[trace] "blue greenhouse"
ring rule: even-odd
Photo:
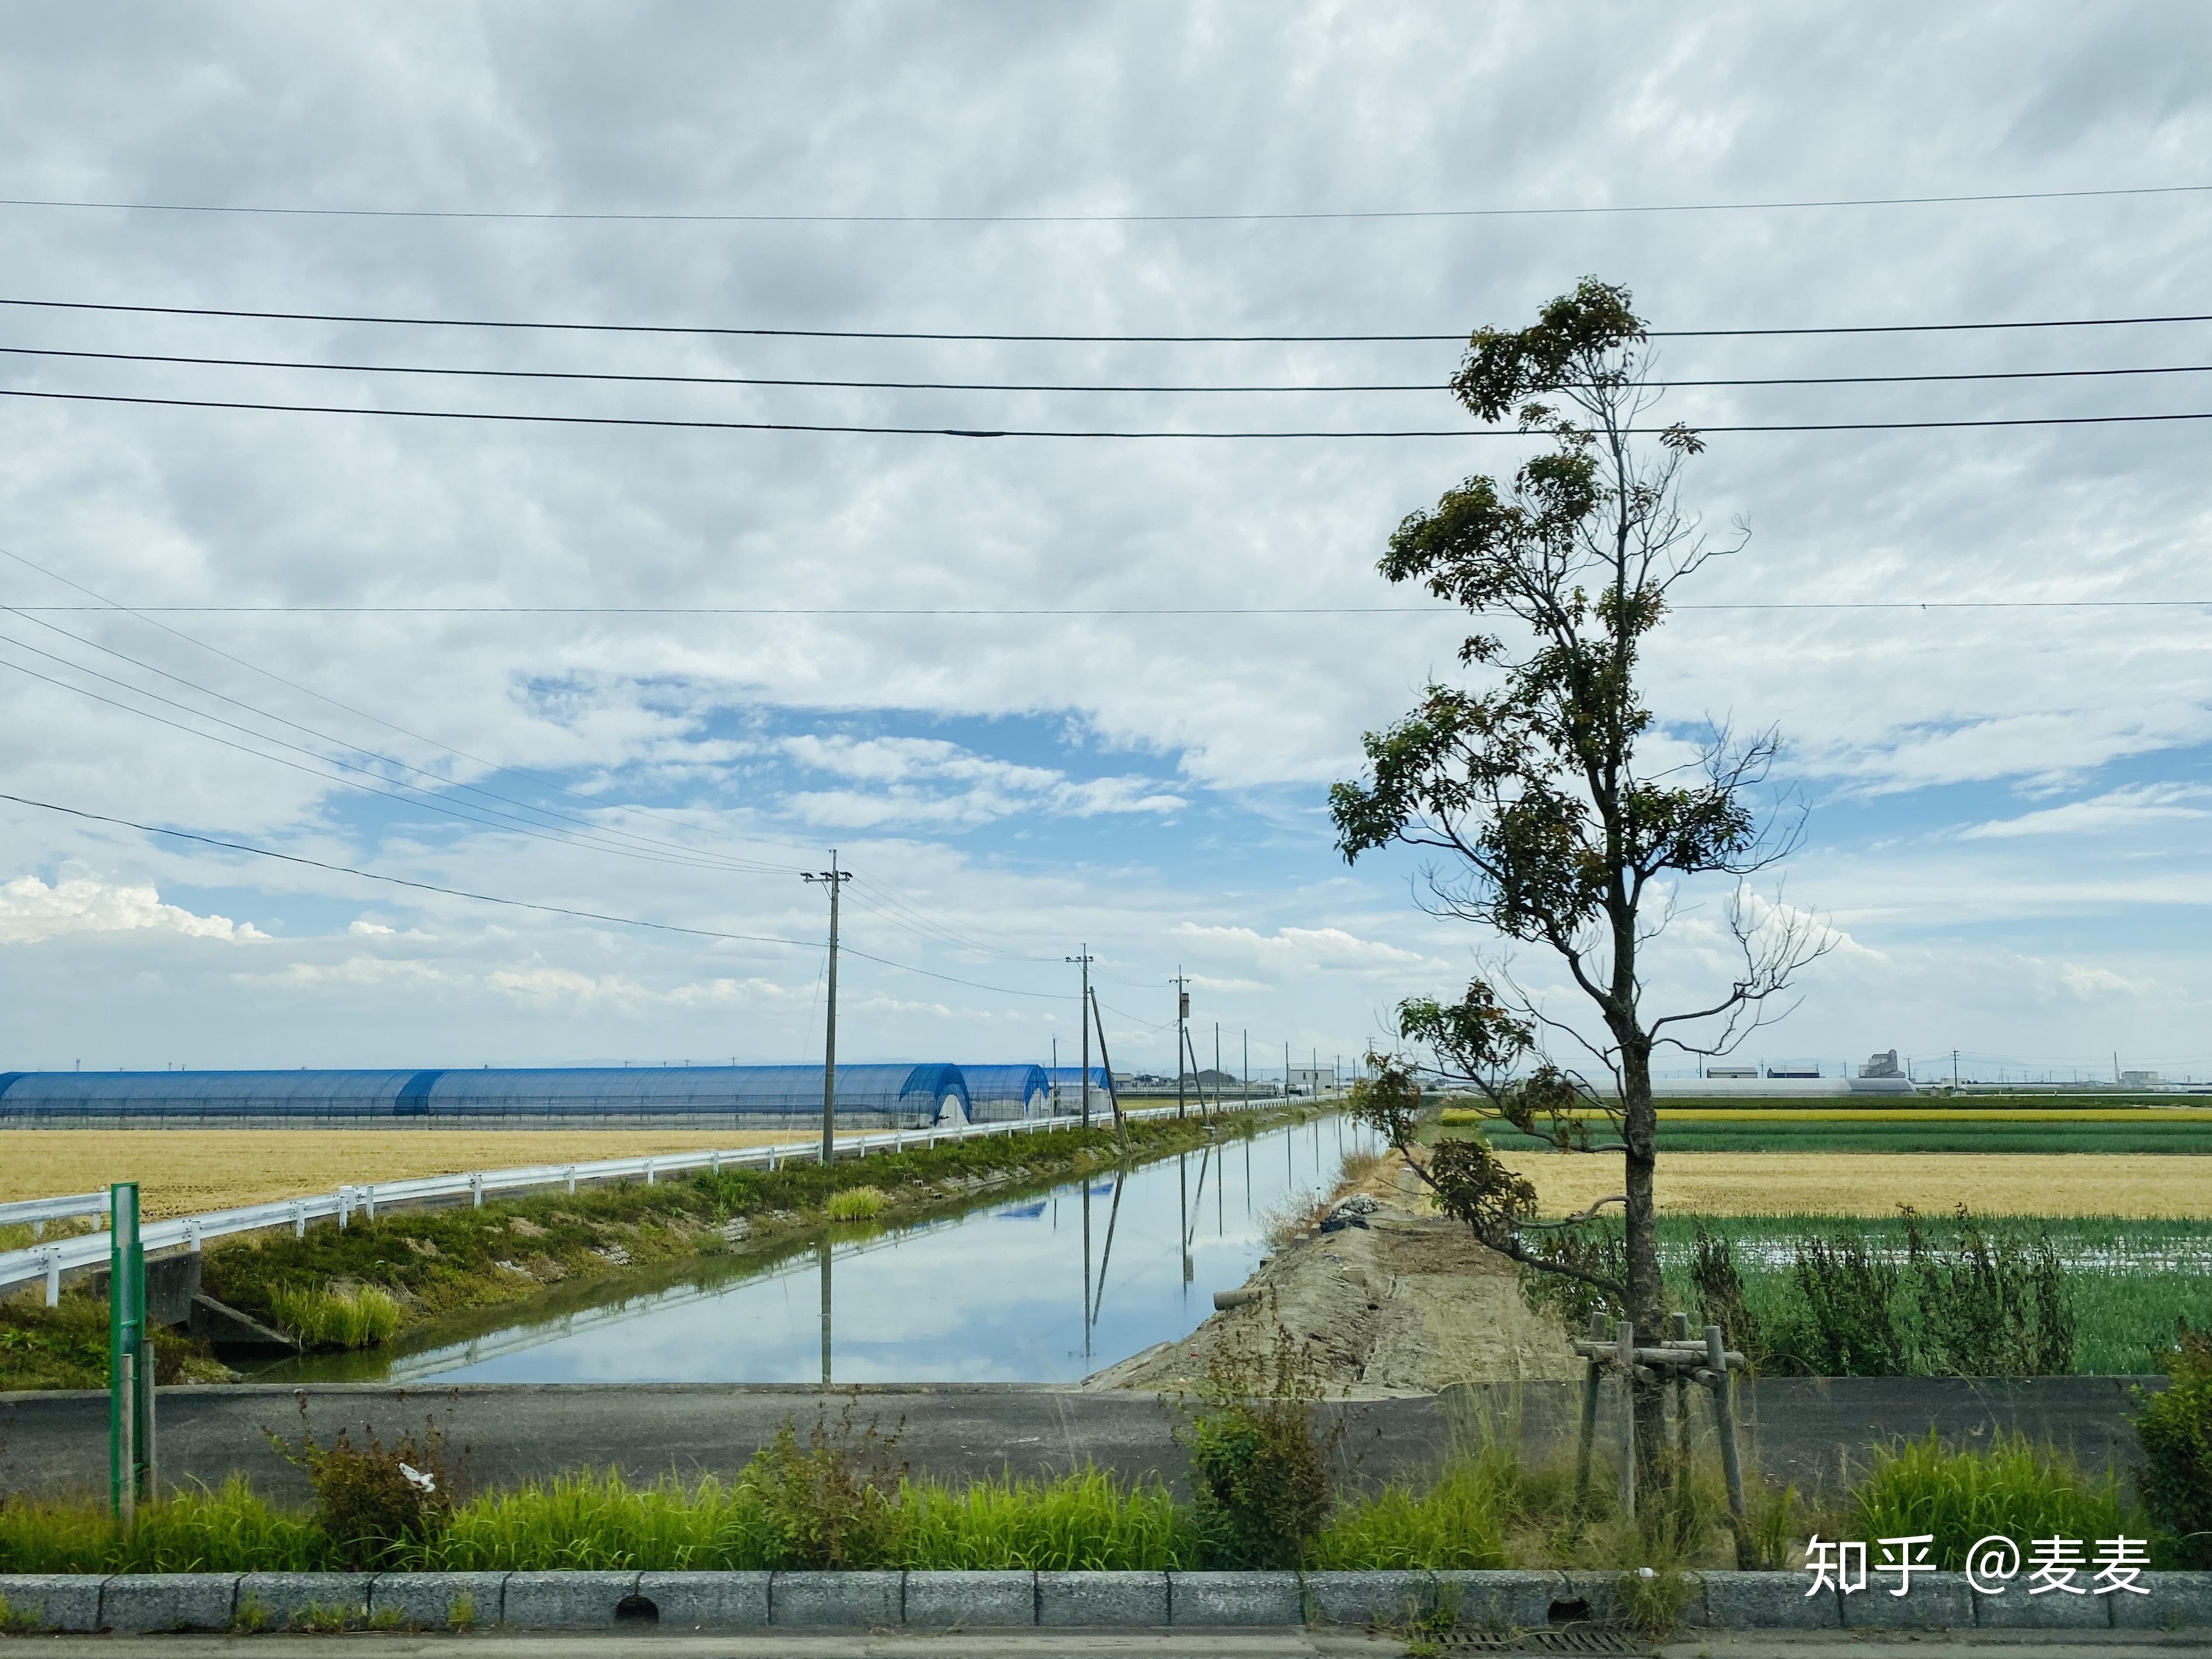
[[[769,1129],[811,1127],[820,1123],[823,1068],[818,1064],[787,1066],[252,1071],[0,1073],[0,1127],[329,1124],[419,1127],[460,1126],[607,1127],[651,1122]],[[837,1070],[836,1116],[842,1127],[884,1128],[1023,1116],[1027,1099],[997,1092],[979,1102],[971,1096],[967,1069],[950,1064],[842,1064]],[[973,1067],[976,1073],[1042,1072],[1033,1067]]]

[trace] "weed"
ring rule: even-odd
[[[890,1202],[882,1190],[875,1186],[856,1186],[844,1188],[830,1195],[824,1206],[824,1213],[830,1220],[844,1222],[870,1219],[879,1215]]]
[[[1695,1291],[1700,1325],[1718,1325],[1732,1345],[1747,1357],[1753,1376],[1765,1369],[1769,1356],[1762,1322],[1753,1310],[1734,1256],[1731,1241],[1725,1234],[1710,1231],[1700,1221],[1692,1236],[1690,1279]]]
[[[327,1634],[342,1633],[350,1629],[359,1620],[358,1611],[343,1607],[311,1603],[294,1614],[290,1626],[291,1629],[301,1633]]]
[[[1320,1533],[1332,1502],[1328,1462],[1341,1429],[1319,1433],[1314,1408],[1321,1389],[1315,1364],[1293,1333],[1279,1325],[1271,1353],[1261,1358],[1227,1347],[1217,1350],[1198,1389],[1201,1407],[1181,1435],[1190,1455],[1195,1516],[1207,1565],[1227,1569],[1296,1567]]]
[[[270,1608],[250,1593],[240,1600],[234,1612],[231,1626],[233,1633],[246,1634],[258,1633],[268,1628],[272,1616]]]
[[[2141,1518],[2130,1513],[2116,1476],[2088,1474],[2068,1453],[2014,1435],[1999,1437],[1985,1448],[1968,1449],[1947,1445],[1931,1431],[1927,1437],[1878,1451],[1872,1471],[1850,1493],[1857,1535],[1868,1537],[1932,1534],[1931,1559],[1943,1570],[1962,1570],[1970,1546],[1984,1536],[2109,1538],[2131,1528],[2141,1536]]]
[[[442,1431],[428,1422],[420,1441],[410,1431],[390,1449],[371,1431],[364,1445],[356,1445],[349,1431],[341,1428],[327,1447],[317,1442],[307,1428],[305,1395],[299,1402],[302,1424],[297,1451],[271,1432],[269,1442],[278,1453],[305,1470],[314,1498],[314,1521],[337,1565],[354,1571],[392,1568],[439,1535],[451,1521],[453,1504]]]
[[[834,1439],[818,1421],[805,1447],[799,1444],[793,1425],[787,1419],[769,1445],[757,1452],[745,1471],[744,1481],[758,1504],[775,1567],[839,1570],[883,1565],[895,1557],[902,1515],[893,1498],[898,1479],[880,1466],[895,1444],[868,1430],[862,1449],[871,1455],[865,1462],[848,1451],[851,1424],[848,1407],[844,1434]]]
[[[1622,1574],[1617,1584],[1618,1621],[1639,1636],[1655,1643],[1664,1640],[1680,1622],[1690,1600],[1692,1587],[1687,1576],[1678,1568],[1644,1565]]]
[[[1386,1155],[1378,1152],[1364,1149],[1354,1149],[1343,1153],[1338,1182],[1340,1188],[1359,1186],[1372,1178],[1386,1162]]]
[[[473,1596],[465,1591],[455,1595],[449,1604],[447,1624],[449,1629],[458,1632],[469,1631],[477,1622],[477,1612]]]
[[[1271,1249],[1280,1253],[1320,1225],[1333,1207],[1327,1194],[1316,1190],[1290,1194],[1280,1206],[1264,1211],[1260,1218],[1261,1231]]]
[[[351,1349],[380,1345],[388,1340],[398,1328],[402,1315],[400,1304],[390,1292],[374,1285],[334,1285],[324,1290],[278,1286],[270,1291],[270,1309],[279,1324],[308,1346]]]
[[[2071,1294],[2047,1231],[2028,1241],[2008,1234],[1991,1235],[1961,1206],[1955,1212],[1955,1241],[1948,1249],[1926,1236],[1914,1211],[1904,1208],[1910,1273],[1917,1282],[1920,1370],[1930,1374],[1963,1376],[2028,1376],[2062,1373],[2071,1370],[2076,1331]]]
[[[1791,1273],[1804,1314],[1784,1340],[1801,1365],[1816,1376],[1891,1376],[1903,1371],[1906,1352],[1903,1334],[1893,1308],[1900,1282],[1899,1268],[1859,1237],[1809,1237],[1797,1241]]]
[[[1778,1487],[1762,1484],[1747,1493],[1747,1516],[1741,1536],[1750,1555],[1750,1567],[1761,1571],[1781,1571],[1788,1568],[1794,1540],[1802,1534],[1802,1504],[1795,1484]]]
[[[31,1603],[15,1604],[4,1595],[0,1595],[0,1634],[29,1634],[44,1628],[44,1610],[42,1605]]]
[[[2137,1485],[2154,1528],[2154,1547],[2162,1566],[2201,1570],[2212,1569],[2212,1328],[2194,1330],[2185,1317],[2179,1323],[2176,1347],[2166,1362],[2172,1380],[2164,1392],[2142,1396],[2136,1427],[2146,1461]]]

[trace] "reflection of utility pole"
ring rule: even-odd
[[[1083,1334],[1085,1356],[1087,1361],[1091,1353],[1091,1185],[1087,1171],[1082,1180],[1083,1273]]]
[[[822,1386],[826,1389],[832,1384],[832,1281],[830,1243],[826,1234],[817,1240],[817,1249],[820,1294],[820,1340]]]
[[[1103,1304],[1110,1262],[1110,1255],[1118,1218],[1118,1211],[1125,1180],[1126,1170],[1117,1165],[1114,1183],[1113,1200],[1109,1207],[1109,1224],[1100,1260],[1097,1293],[1092,1311],[1092,1321],[1094,1327],[1103,1311]]]
[[[1178,1121],[1185,1116],[1187,1109],[1184,1052],[1188,1042],[1186,1027],[1189,1012],[1190,1002],[1188,988],[1188,980],[1182,973],[1179,963],[1177,975],[1170,981],[1178,988],[1178,1008],[1176,1025],[1176,1063],[1178,1073]]]
[[[1087,1130],[1091,1121],[1090,1069],[1090,1024],[1089,1012],[1091,996],[1088,981],[1088,969],[1094,957],[1088,952],[1087,943],[1080,946],[1081,955],[1063,960],[1080,964],[1082,978],[1080,1015],[1083,1029],[1081,1049],[1081,1127]]]
[[[1187,1168],[1187,1153],[1178,1153],[1179,1200],[1179,1249],[1181,1256],[1182,1284],[1188,1288],[1194,1278],[1194,1267],[1189,1253],[1188,1228],[1189,1203]]]
[[[851,873],[838,870],[835,848],[831,849],[831,869],[820,872],[802,872],[805,881],[826,883],[830,895],[830,939],[827,975],[827,1008],[823,1119],[819,1161],[825,1169],[834,1161],[834,1119],[836,1082],[836,1046],[837,1009],[837,971],[840,894],[842,884],[852,878]],[[825,1315],[825,1382],[827,1378],[826,1318]]]

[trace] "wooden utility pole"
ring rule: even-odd
[[[1081,1127],[1087,1130],[1091,1121],[1090,1042],[1090,1013],[1091,994],[1088,979],[1088,969],[1094,958],[1088,951],[1087,943],[1079,947],[1081,953],[1077,957],[1064,958],[1066,962],[1080,964],[1082,978],[1080,997],[1082,1034],[1081,1057]]]
[[[1184,1052],[1188,1045],[1187,1024],[1189,1012],[1188,980],[1178,965],[1178,975],[1170,981],[1178,989],[1177,1034],[1176,1059],[1178,1073],[1178,1121],[1185,1118],[1187,1108]]]
[[[1118,1092],[1113,1082],[1111,1063],[1101,1012],[1094,989],[1090,997],[1091,1017],[1096,1025],[1102,1068],[1106,1073],[1109,1104],[1113,1111],[1117,1136],[1122,1134],[1125,1126],[1118,1099]]]
[[[826,1169],[835,1158],[834,1142],[840,893],[842,884],[852,878],[851,873],[838,869],[836,851],[833,848],[830,871],[802,873],[808,883],[821,882],[827,885],[830,896],[830,919],[823,1100],[819,1162]]]

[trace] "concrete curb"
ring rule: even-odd
[[[350,1625],[436,1630],[458,1627],[590,1631],[649,1624],[702,1631],[767,1628],[1279,1628],[1302,1624],[1400,1624],[1445,1612],[1472,1626],[1527,1628],[1607,1620],[1619,1604],[1619,1577],[1587,1571],[1116,1572],[542,1572],[70,1575],[0,1576],[8,1628],[21,1631],[139,1632]],[[1882,1592],[1807,1595],[1805,1573],[1717,1571],[1693,1576],[1683,1624],[1716,1629],[2212,1629],[2212,1572],[2143,1573],[2144,1595],[1990,1596],[1973,1593],[1962,1575],[1931,1574],[1905,1599]]]

